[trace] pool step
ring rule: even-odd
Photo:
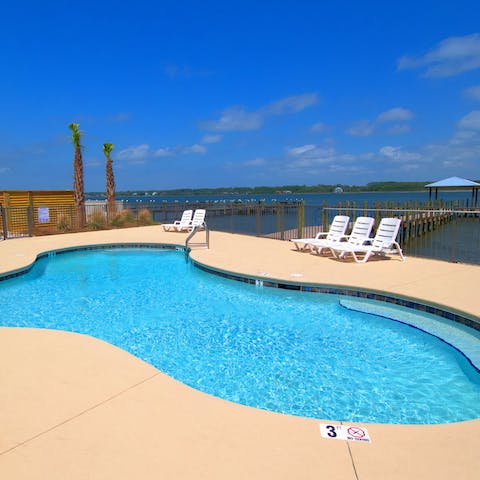
[[[476,369],[480,372],[480,333],[471,328],[440,317],[435,317],[429,314],[420,314],[417,312],[410,312],[407,308],[386,306],[367,301],[342,299],[338,302],[342,307],[354,311],[375,315],[406,324],[423,331],[438,338],[456,349],[465,356]]]

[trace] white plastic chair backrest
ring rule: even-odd
[[[333,220],[329,230],[325,238],[330,241],[335,241],[339,239],[344,235],[348,226],[350,218],[349,216],[336,215]]]
[[[201,226],[204,222],[206,213],[206,209],[197,209],[194,214],[193,216],[192,225],[193,227],[197,226]]]
[[[367,238],[369,238],[371,232],[374,224],[374,218],[370,217],[357,217],[348,240],[349,244],[362,245]]]
[[[375,249],[390,248],[393,243],[396,239],[401,223],[401,219],[397,218],[383,218],[380,223],[373,241],[372,244]]]
[[[180,224],[189,224],[192,218],[193,210],[185,210],[184,212],[183,210],[182,216],[180,222]]]

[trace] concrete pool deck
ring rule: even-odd
[[[0,478],[11,479],[226,479],[346,479],[350,480],[477,479],[480,471],[480,420],[441,425],[366,425],[373,441],[369,444],[321,438],[318,420],[278,414],[239,405],[210,396],[177,382],[146,363],[109,344],[85,335],[40,329],[0,328]],[[267,279],[367,288],[415,298],[466,312],[480,318],[480,303],[477,298],[480,267],[412,258],[402,263],[395,256],[390,260],[369,262],[363,265],[333,260],[295,251],[290,242],[212,232],[210,250],[192,250],[193,260],[212,267]],[[187,235],[165,232],[158,226],[18,239],[0,242],[0,272],[19,270],[32,263],[40,252],[76,246],[109,243],[163,243],[183,245]]]

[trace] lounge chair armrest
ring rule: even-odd
[[[322,237],[326,237],[328,234],[328,232],[318,232],[315,237],[315,239],[321,239]]]

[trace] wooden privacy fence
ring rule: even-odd
[[[69,190],[51,190],[47,191],[25,190],[5,190],[0,192],[0,204],[2,221],[1,225],[3,236],[21,236],[39,234],[43,230],[49,230],[60,221],[60,215],[70,215],[74,208],[74,200],[73,191]]]
[[[80,226],[78,212],[74,204],[56,204],[53,197],[47,198],[39,197],[27,205],[0,206],[0,238],[6,239],[19,237],[71,232],[94,226],[107,226],[109,220],[107,207],[105,202],[86,202],[85,206],[87,225]],[[122,211],[122,202],[116,202],[117,206],[116,214]]]

